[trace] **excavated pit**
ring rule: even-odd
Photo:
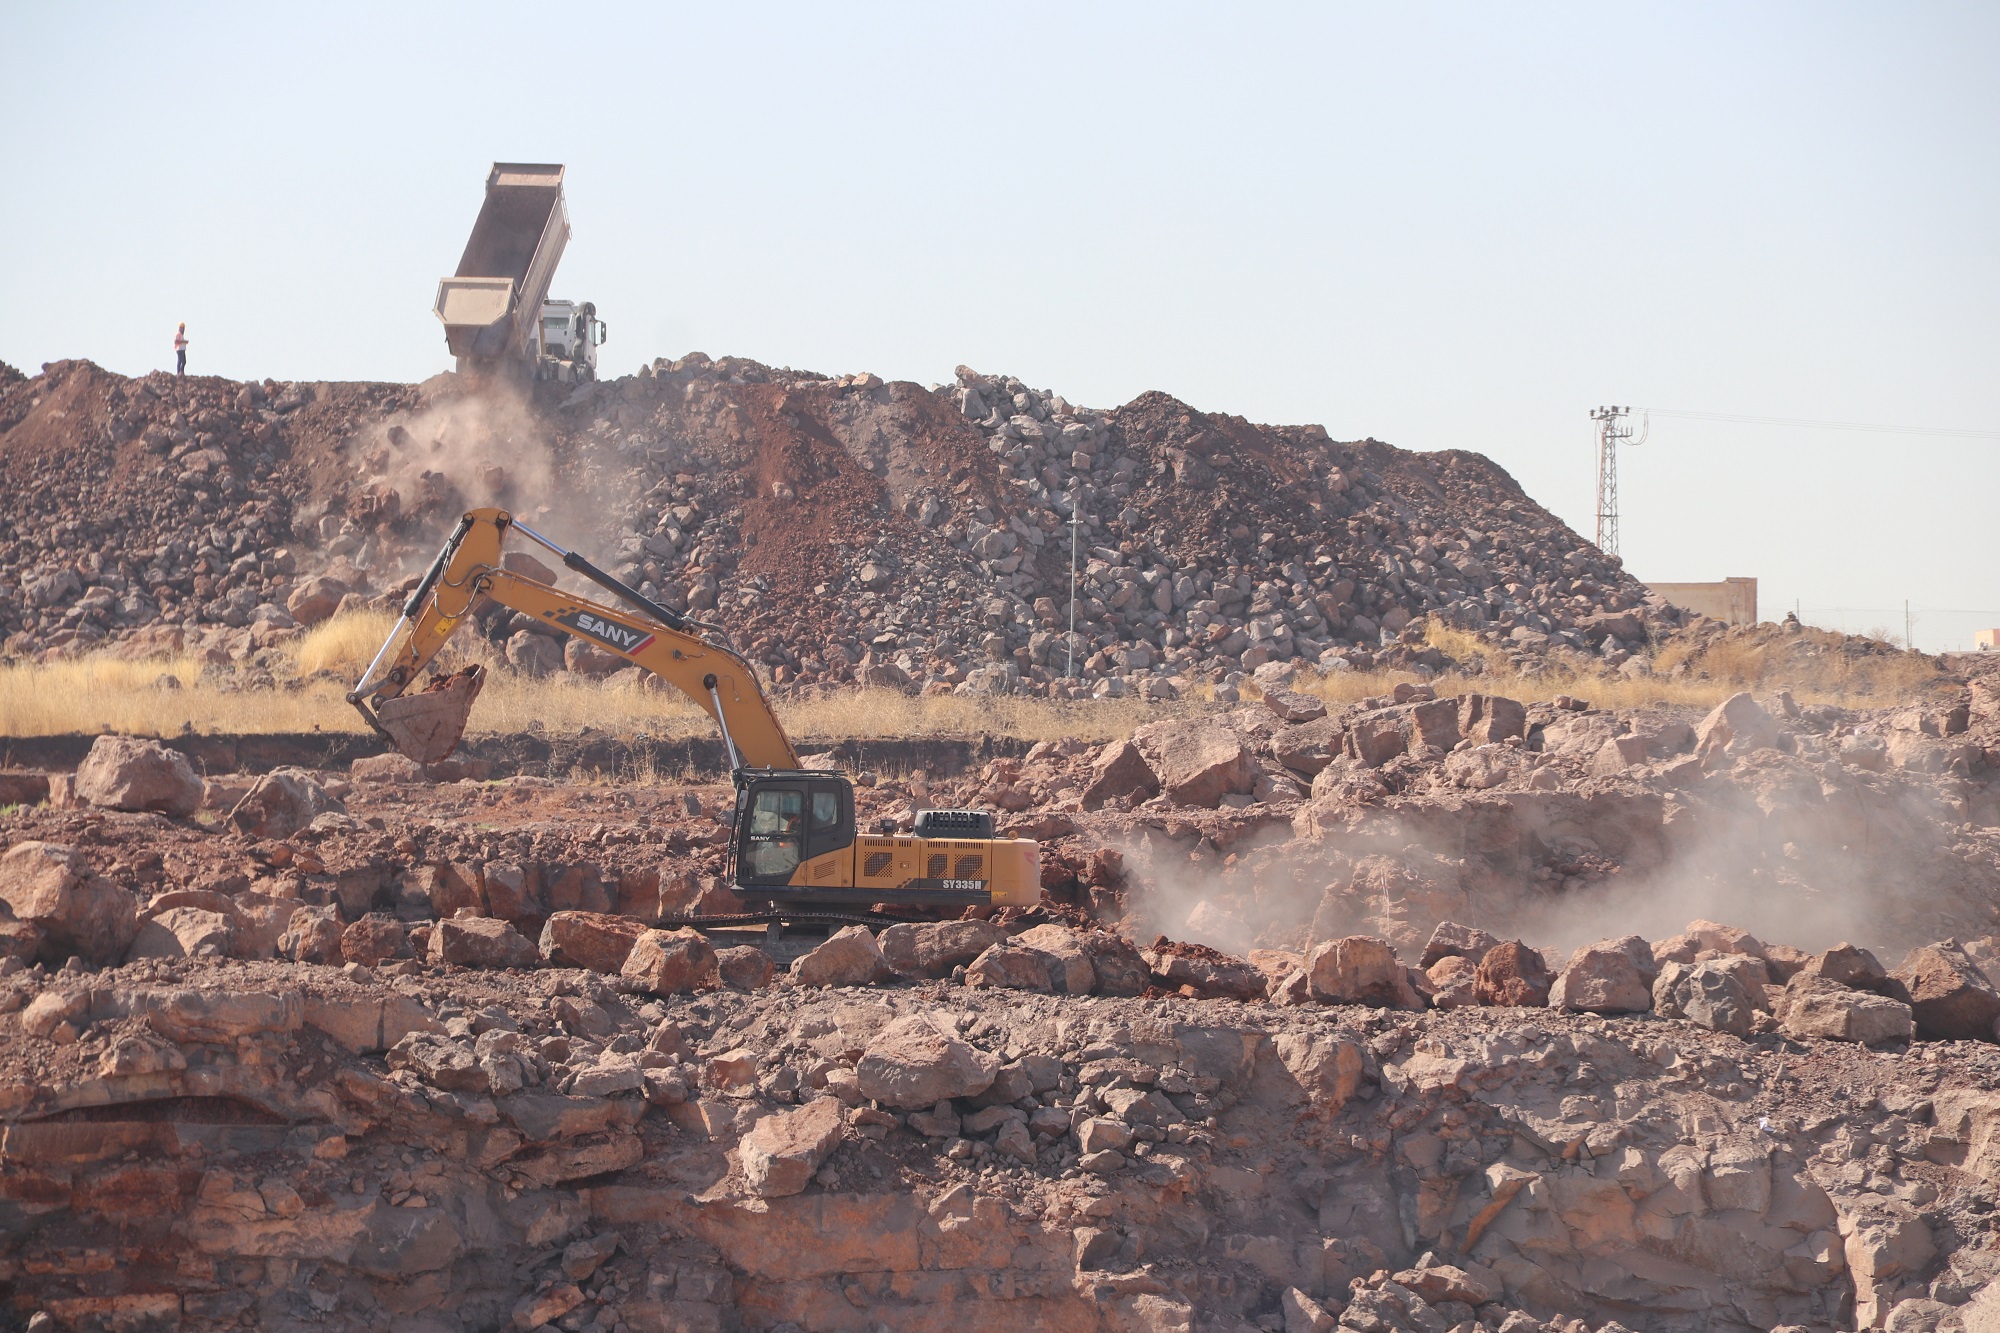
[[[886,775],[858,788],[858,819],[907,818],[918,803],[987,805],[1045,844],[1043,907],[994,920],[807,936],[641,934],[645,921],[722,907],[723,786],[426,778],[365,756],[351,770],[211,776],[189,817],[90,806],[106,774],[55,774],[75,804],[15,810],[0,878],[70,847],[73,904],[129,893],[139,920],[98,940],[74,920],[63,948],[103,951],[66,971],[51,951],[58,920],[9,922],[0,996],[0,1302],[71,1328],[749,1329],[1418,1330],[1976,1329],[2000,1310],[2000,1046],[1993,1043],[2000,822],[1994,818],[1995,692],[1975,679],[1968,705],[1863,713],[1732,702],[1706,718],[1527,704],[1518,742],[1428,747],[1445,712],[1417,694],[1317,716],[1280,688],[1259,706],[1166,724],[1104,747],[1046,744],[925,782]],[[1501,701],[1469,695],[1452,716],[1513,716]],[[1861,954],[1817,954],[1844,936],[1881,953],[1881,974]],[[1830,1040],[1825,1018],[1886,1024]],[[1548,961],[1539,993],[1522,949]]]

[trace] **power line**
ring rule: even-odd
[[[1800,615],[1809,610],[1815,614],[1849,614],[1853,616],[1885,616],[1889,614],[1902,614],[1902,606],[1801,606]],[[1989,616],[2000,613],[1990,607],[1965,610],[1959,606],[1913,606],[1917,613],[1929,616]]]
[[[1607,556],[1617,556],[1619,543],[1618,488],[1616,468],[1616,445],[1623,440],[1638,443],[1631,428],[1620,424],[1631,410],[1629,406],[1601,406],[1589,412],[1590,418],[1597,423],[1597,479],[1598,501],[1595,545]]]
[[[1718,413],[1676,409],[1648,408],[1645,412],[1671,418],[1775,426],[1968,439],[2000,439],[2000,430],[1980,430],[1933,427],[1917,427],[1797,418]]]

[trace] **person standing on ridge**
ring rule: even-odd
[[[188,342],[185,322],[180,322],[174,341],[174,346],[177,358],[176,377],[184,377]]]

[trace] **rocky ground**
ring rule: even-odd
[[[420,385],[243,383],[157,374],[130,380],[81,361],[50,363],[39,376],[0,378],[0,480],[17,500],[0,519],[0,640],[15,659],[115,645],[132,654],[194,647],[241,666],[352,598],[383,601],[426,563],[466,505],[503,504],[672,605],[720,622],[782,688],[871,682],[940,691],[1167,696],[1274,660],[1438,670],[1447,661],[1421,634],[1432,622],[1479,633],[1494,657],[1541,661],[1553,652],[1608,671],[1685,620],[1527,497],[1506,473],[1476,453],[1412,454],[1376,441],[1333,442],[1320,427],[1262,427],[1150,393],[1109,412],[962,367],[955,385],[885,384],[871,374],[834,378],[694,354],[620,380],[520,397],[472,393],[449,374]],[[498,607],[483,629],[523,671],[565,668]],[[1076,641],[1068,640],[1072,546],[1077,574]],[[570,669],[610,671],[587,654]]]
[[[1217,716],[1159,721],[1105,747],[1056,744],[964,774],[860,775],[859,819],[907,818],[918,805],[986,804],[1044,847],[1045,903],[1025,913],[785,938],[677,927],[686,914],[725,910],[726,786],[578,786],[363,758],[348,772],[201,776],[157,743],[107,737],[75,773],[2,774],[0,972],[0,1300],[57,1328],[990,1329],[1983,1329],[2000,1316],[1997,1123],[2000,948],[2000,681],[1987,674],[1925,706],[1865,713],[1738,697],[1703,717],[1474,695],[1434,700],[1422,684],[1331,714],[1267,665],[1259,702]]]

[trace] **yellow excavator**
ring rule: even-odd
[[[749,915],[770,921],[880,903],[895,911],[1034,905],[1040,898],[1039,849],[1034,840],[998,838],[990,811],[922,810],[911,835],[857,832],[853,786],[841,773],[804,768],[747,662],[723,642],[724,632],[660,605],[576,553],[566,550],[500,508],[467,511],[408,600],[397,624],[347,699],[396,750],[421,763],[437,763],[455,748],[485,675],[477,665],[414,686],[454,632],[492,601],[649,670],[681,691],[716,720],[731,769],[736,796],[730,858],[732,882]],[[632,609],[616,608],[564,592],[537,576],[538,562],[504,560],[502,547],[511,532],[545,548],[568,569],[609,592]]]

